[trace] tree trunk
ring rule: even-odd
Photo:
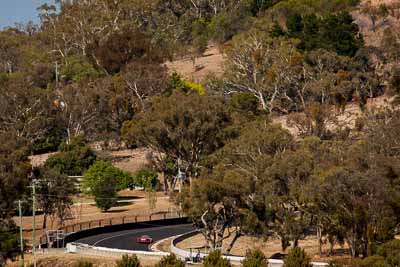
[[[230,252],[232,249],[235,243],[241,235],[241,231],[236,231],[235,235],[231,242],[229,244],[226,251],[228,255],[229,253],[230,255]]]
[[[321,227],[318,226],[317,228],[317,232],[318,246],[319,256],[322,257],[322,232]]]
[[[163,177],[164,193],[166,195],[168,195],[169,191],[169,188],[167,176],[166,177],[165,173],[163,173]]]
[[[42,228],[45,229],[47,228],[47,214],[48,213],[44,212],[44,215]]]

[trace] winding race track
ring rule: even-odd
[[[136,242],[136,238],[143,235],[149,235],[153,240],[153,244],[158,241],[163,239],[177,235],[183,234],[194,230],[192,224],[183,224],[167,225],[167,226],[154,223],[150,222],[148,223],[138,223],[135,228],[135,229],[119,231],[108,233],[99,234],[88,237],[82,238],[75,241],[75,242],[80,243],[101,247],[129,250],[142,251],[149,251],[149,244],[140,244]]]

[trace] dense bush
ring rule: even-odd
[[[208,256],[204,258],[203,266],[206,267],[230,267],[232,266],[229,260],[222,257],[222,255],[220,251],[218,250],[214,250],[216,251],[211,252]]]
[[[175,72],[171,75],[170,81],[170,85],[169,92],[170,93],[174,90],[180,91],[186,93],[196,92],[200,95],[204,95],[206,91],[205,92],[205,88],[202,85],[184,80],[180,75]]]
[[[137,172],[134,177],[134,182],[135,186],[144,187],[142,188],[148,189],[152,189],[156,187],[158,183],[158,175],[156,172],[146,169],[142,169]]]
[[[171,253],[170,255],[166,256],[165,256],[160,260],[161,261],[154,266],[156,267],[185,267],[185,263],[181,260],[174,254]]]
[[[130,174],[126,173],[115,167],[110,163],[102,161],[97,161],[84,173],[83,184],[84,189],[94,196],[97,207],[101,208],[103,212],[110,209],[116,203],[117,197],[117,192],[128,187],[132,180]]]
[[[9,225],[3,224],[0,220],[0,266],[4,265],[7,259],[13,259],[18,255],[20,247],[19,246],[19,241],[18,236],[17,229],[14,224]]]
[[[242,266],[245,267],[266,267],[268,266],[268,262],[266,257],[261,250],[252,250],[252,251],[248,251],[245,258],[242,262]]]
[[[130,256],[126,255],[123,255],[121,260],[119,260],[116,262],[116,266],[119,267],[140,267],[141,265],[139,260],[137,256],[135,255]]]
[[[306,254],[304,250],[298,247],[297,247],[290,250],[288,255],[284,261],[284,267],[312,267],[311,262],[310,264],[310,259]]]
[[[288,36],[292,38],[299,38],[301,41],[297,48],[307,51],[318,49],[324,49],[334,51],[341,55],[350,56],[354,56],[358,49],[362,47],[363,43],[363,39],[358,36],[358,26],[354,22],[350,14],[346,12],[344,12],[337,14],[329,14],[323,17],[319,17],[314,14],[302,16],[299,14],[295,14],[289,17],[287,22],[288,32]]]
[[[122,190],[128,188],[132,180],[132,176],[128,173],[121,170],[116,167],[114,167],[111,163],[100,160],[95,162],[84,174],[83,185],[85,189],[91,190],[95,185],[99,181],[105,178],[109,178],[116,182],[116,190]]]
[[[60,152],[54,155],[49,157],[45,163],[45,167],[52,169],[55,169],[61,173],[66,174],[72,176],[76,176],[81,175],[94,163],[96,159],[96,155],[90,148],[83,137],[81,136],[72,140],[70,144],[65,144],[65,143],[60,146]]]

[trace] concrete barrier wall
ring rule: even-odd
[[[171,241],[171,252],[175,254],[183,260],[189,258],[194,257],[198,254],[196,252],[192,252],[181,249],[176,246],[178,243],[199,233],[199,231],[193,231],[186,234],[181,235],[175,238]],[[282,260],[268,259],[268,266],[271,267],[283,267],[284,263]],[[239,264],[244,260],[244,257],[234,256],[222,256],[225,258],[229,259],[232,263]],[[328,263],[312,262],[312,265],[316,267],[328,266]],[[207,256],[209,254],[201,253],[200,252],[200,257],[203,258]]]
[[[116,249],[101,247],[91,246],[86,244],[76,243],[67,243],[66,249],[67,253],[72,253],[84,255],[104,257],[121,257],[124,255],[136,255],[140,258],[143,257],[160,259],[165,256],[170,254],[167,252],[162,252],[140,251],[124,250],[120,249]]]

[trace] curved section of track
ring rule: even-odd
[[[147,235],[151,237],[154,242],[170,237],[177,235],[183,234],[189,232],[193,230],[192,224],[183,224],[167,225],[167,226],[149,222],[150,223],[137,223],[135,229],[119,231],[108,233],[99,234],[88,237],[82,238],[75,241],[75,242],[80,243],[101,247],[129,250],[140,251],[149,251],[149,246],[146,244],[140,244],[136,242],[136,238],[143,235]]]

